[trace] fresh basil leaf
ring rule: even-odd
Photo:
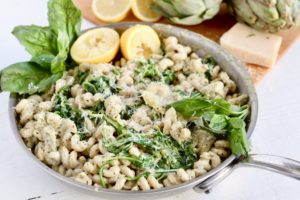
[[[214,105],[216,109],[216,111],[217,113],[229,115],[232,114],[233,110],[231,108],[232,105],[223,99],[214,99]]]
[[[3,91],[9,91],[14,93],[25,94],[32,94],[34,93],[43,91],[49,88],[50,84],[49,83],[51,79],[53,83],[53,76],[50,80],[51,74],[51,73],[46,70],[42,68],[37,64],[32,62],[21,62],[9,66],[2,71],[1,74],[1,87]],[[49,79],[48,81],[42,81],[45,79]]]
[[[228,124],[227,120],[227,116],[218,114],[213,114],[210,120],[209,126],[211,129],[218,130],[222,130],[226,128]]]
[[[247,155],[249,148],[249,143],[246,136],[246,125],[245,120],[248,115],[249,111],[248,105],[240,106],[233,105],[229,103],[223,99],[210,99],[200,94],[193,94],[189,98],[175,102],[167,106],[174,107],[176,111],[186,118],[192,118],[190,125],[194,126],[194,127],[203,129],[209,132],[215,136],[221,138],[228,138],[230,145],[231,150],[233,154],[240,155]]]
[[[188,118],[191,117],[201,116],[203,113],[203,111],[211,106],[211,103],[207,100],[203,98],[189,98],[187,99],[181,100],[168,105],[168,107],[172,107],[184,117]]]
[[[55,36],[51,30],[47,27],[41,27],[33,25],[29,26],[16,26],[12,32],[13,36],[14,34],[20,42],[32,56],[33,57],[34,57],[45,54],[50,55],[55,55],[57,52],[55,40]]]
[[[29,26],[19,26],[15,27],[12,33],[17,37],[20,42],[32,56],[32,57],[31,61],[37,63],[42,67],[46,69],[49,69],[54,58],[57,53],[56,41],[56,37],[51,30],[47,27],[41,27],[33,25]]]
[[[247,105],[243,106],[239,106],[233,105],[227,102],[226,100],[222,99],[214,99],[212,103],[213,103],[214,107],[216,113],[231,116],[243,118],[245,114],[246,115],[247,115],[249,110]]]
[[[242,119],[238,118],[231,118],[229,121],[229,122],[232,127],[228,140],[229,140],[229,145],[231,150],[233,154],[238,155],[242,155],[247,156],[249,151],[249,142],[247,138],[246,131],[246,125],[244,121]]]
[[[18,26],[12,32],[25,47],[28,52],[33,56],[30,62],[22,62],[11,65],[5,69],[0,74],[0,90],[4,90],[21,94],[31,94],[47,90],[55,81],[62,77],[62,73],[68,68],[73,67],[74,62],[69,55],[70,46],[77,38],[80,32],[81,18],[81,13],[74,5],[72,0],[50,0],[48,4],[48,15],[49,27],[29,26]],[[68,64],[66,68],[66,63]]]
[[[41,80],[37,85],[38,89],[37,92],[42,92],[47,90],[59,79],[63,76],[63,73],[61,72],[57,72],[59,73],[53,74],[47,78]]]
[[[222,138],[227,137],[229,132],[227,128],[225,129],[219,129],[221,130],[214,129],[209,126],[209,120],[208,122],[203,116],[195,120],[191,121],[191,123],[189,123],[197,128],[200,128],[205,130],[209,132],[213,135],[217,137],[218,137]]]
[[[238,117],[242,119],[246,118],[249,112],[249,108],[248,105],[240,106],[233,105],[227,102],[226,100],[222,99],[215,99],[211,100],[201,94],[197,93],[196,94],[192,94],[191,97],[178,101],[174,102],[166,107],[174,107],[176,111],[180,113],[182,115],[187,118],[190,117],[197,117],[202,116],[204,112],[209,112],[222,115],[225,115],[229,117]]]
[[[245,122],[239,118],[231,118],[229,121],[229,122],[232,127],[232,128],[239,129],[245,128],[246,126]]]
[[[51,63],[51,72],[53,73],[62,72],[60,71],[65,71],[65,62],[66,58],[65,53],[66,52],[62,51],[56,56],[55,57]]]
[[[32,57],[31,61],[36,63],[39,64],[40,67],[47,69],[51,69],[51,66],[53,61],[55,57],[54,55],[50,54],[42,54],[34,57]]]
[[[70,42],[69,37],[66,32],[59,31],[58,33],[57,42],[58,54],[54,59],[51,64],[51,72],[54,73],[65,71],[65,61],[67,60],[68,56]]]
[[[48,19],[50,27],[52,31],[59,35],[59,31],[65,32],[68,35],[70,43],[73,43],[80,33],[81,19],[81,14],[80,10],[76,8],[72,1],[73,0],[50,0],[48,3]]]
[[[81,20],[81,12],[76,8],[71,0],[50,0],[48,3],[48,19],[51,30],[57,35],[57,42],[58,54],[54,59],[51,65],[51,72],[56,73],[62,71],[66,69],[65,63],[68,58],[69,51],[70,47],[75,40],[78,36],[80,32]]]

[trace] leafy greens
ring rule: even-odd
[[[8,91],[21,94],[31,94],[44,91],[50,87],[54,82],[63,75],[60,73],[52,74],[48,71],[46,69],[42,68],[37,64],[32,62],[22,62],[16,63],[11,65],[7,68],[1,72],[1,90]]]
[[[105,76],[99,76],[101,77],[91,78],[86,78],[86,79],[83,83],[83,87],[86,92],[89,92],[93,94],[100,93],[101,93],[106,97],[111,95],[115,93],[118,93],[120,89],[118,88],[116,84],[113,80],[108,78]]]
[[[167,106],[172,107],[185,118],[190,118],[195,127],[200,127],[208,131],[218,137],[224,137],[228,138],[231,150],[233,154],[240,155],[247,155],[249,150],[249,144],[248,140],[246,136],[246,125],[245,121],[249,113],[249,109],[248,105],[240,106],[233,105],[229,103],[223,99],[209,99],[200,94],[197,94],[187,98],[173,103]]]
[[[104,132],[104,144],[106,148],[109,152],[113,153],[119,156],[115,156],[115,159],[121,159],[130,160],[134,165],[140,169],[141,173],[135,177],[127,177],[132,180],[143,175],[152,174],[160,176],[164,174],[175,170],[179,168],[183,168],[185,169],[191,167],[197,159],[197,156],[190,142],[186,142],[178,143],[177,141],[161,132],[159,128],[152,132],[148,133],[141,133],[136,131],[132,129],[128,129],[117,122],[104,115],[102,116],[106,123],[114,127],[118,135],[116,140],[111,140]],[[135,145],[142,149],[143,149],[144,153],[138,157],[136,156],[129,155],[128,151],[132,145]],[[103,171],[106,166],[109,162],[102,165],[99,172],[100,176],[100,181],[103,187],[107,186],[103,180]]]
[[[154,61],[150,59],[146,60],[147,59],[142,59],[137,63],[139,64],[136,69],[135,72],[135,80],[138,82],[143,82],[145,83],[147,79],[153,81],[159,81],[163,82],[167,84],[172,84],[176,80],[176,76],[175,72],[171,71],[172,70],[167,70],[163,72],[160,72],[157,65]]]
[[[58,91],[58,92],[54,98],[54,104],[53,102],[54,108],[54,112],[59,115],[63,118],[67,118],[73,121],[76,125],[78,133],[79,134],[81,139],[82,139],[86,138],[87,132],[84,127],[84,122],[85,120],[81,110],[71,105],[68,100],[70,98],[71,94],[71,88],[70,86],[66,86],[62,88]]]
[[[105,123],[114,127],[117,135],[116,140],[112,140],[108,133],[103,130],[103,144],[109,153],[114,153],[113,157],[106,159],[99,170],[100,178],[100,182],[104,188],[106,185],[103,175],[104,171],[110,162],[115,159],[128,160],[140,171],[135,177],[125,177],[129,180],[136,180],[143,176],[147,176],[151,174],[157,178],[161,178],[167,175],[167,173],[173,172],[180,168],[190,168],[196,160],[197,156],[190,141],[179,143],[169,136],[161,132],[159,128],[149,133],[142,133],[124,126],[105,115],[105,109],[102,101],[99,101],[95,107],[88,110],[77,108],[71,105],[68,100],[71,96],[71,86],[66,86],[58,91],[54,98],[54,112],[64,118],[67,118],[75,122],[79,134],[81,139],[85,139],[88,133],[84,126],[85,117],[87,117],[96,124],[100,124]],[[134,145],[143,150],[144,153],[139,156],[134,156],[129,154],[129,149]],[[133,113],[128,107],[125,114],[127,118]],[[139,101],[137,101],[135,106],[139,107]],[[88,77],[83,82],[88,81],[90,77]]]
[[[209,56],[210,57],[207,57],[203,59],[202,58],[202,62],[204,65],[205,63],[208,69],[205,74],[208,79],[211,80],[212,80],[213,72],[214,67],[217,65],[216,60],[215,62],[214,58]]]
[[[33,25],[27,26],[16,26],[12,32],[32,57],[30,62],[20,62],[9,66],[0,72],[0,91],[2,90],[22,94],[31,94],[44,91],[48,89],[61,77],[67,66],[71,66],[73,62],[68,54],[71,46],[78,36],[80,32],[81,20],[81,13],[73,4],[72,0],[49,0],[48,5],[48,15],[49,27],[41,27]]]

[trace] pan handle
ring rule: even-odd
[[[300,162],[289,158],[279,156],[263,154],[252,154],[248,156],[248,157],[241,160],[241,164],[248,166],[252,166],[264,169],[271,171],[294,178],[298,180],[300,180]]]
[[[228,176],[233,170],[233,166],[231,165],[229,165],[213,176],[210,177],[206,179],[197,185],[193,187],[194,191],[201,193],[206,192],[204,193],[209,193],[212,188]]]
[[[209,192],[211,188],[215,186],[230,174],[236,166],[250,166],[268,170],[294,178],[300,181],[300,162],[295,160],[284,157],[264,154],[251,154],[246,158],[240,157],[231,164],[213,176],[206,179],[197,185],[193,188],[195,191],[200,193],[205,192]]]

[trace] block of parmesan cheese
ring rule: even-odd
[[[266,67],[270,67],[274,65],[277,59],[279,49],[282,41],[282,37],[272,34],[260,32],[253,29],[252,28],[240,23],[236,23],[228,32],[224,33],[220,39],[221,46],[228,50],[232,54],[243,62],[260,65]]]

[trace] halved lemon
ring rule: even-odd
[[[156,32],[150,26],[144,25],[135,25],[124,32],[121,37],[121,48],[123,56],[128,59],[134,59],[132,58],[142,57],[149,58],[152,54],[156,54],[160,52],[161,50],[160,48],[161,44],[160,40]]]
[[[91,63],[95,64],[100,63],[107,63],[113,60],[117,53],[119,48],[120,40],[119,34],[113,29],[109,28],[99,28],[88,31],[80,36],[75,42],[71,48],[71,57],[78,63]]]
[[[127,15],[130,10],[130,0],[93,0],[92,4],[92,8],[93,12],[96,16],[96,17],[102,21],[110,23],[118,22],[123,20]]]
[[[135,16],[142,21],[147,22],[153,22],[158,21],[161,17],[161,15],[155,12],[151,9],[151,6],[153,2],[153,0],[131,0],[131,8]]]

